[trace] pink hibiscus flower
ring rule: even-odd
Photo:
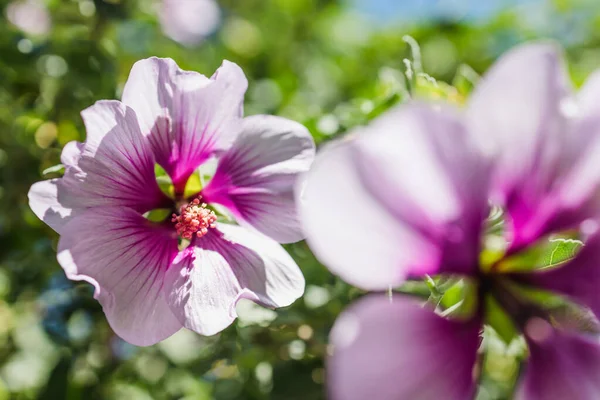
[[[467,277],[477,285],[477,308],[463,319],[443,317],[406,296],[394,295],[392,303],[384,295],[373,295],[359,301],[338,319],[330,337],[335,349],[328,366],[330,396],[334,399],[379,399],[462,400],[474,398],[476,387],[475,369],[482,325],[487,313],[485,300],[493,297],[524,336],[530,356],[515,397],[521,400],[600,399],[600,343],[597,338],[555,320],[546,305],[529,299],[518,287],[538,288],[555,291],[600,316],[600,235],[591,231],[600,215],[600,106],[600,76],[596,74],[576,97],[568,88],[568,78],[557,50],[551,45],[537,44],[520,47],[503,57],[484,78],[464,112],[441,106],[410,104],[386,113],[352,138],[320,154],[304,185],[301,211],[309,243],[316,254],[334,273],[360,288],[382,291],[424,274],[448,274]],[[520,253],[551,234],[575,230],[589,239],[575,258],[551,269],[508,270],[503,267],[518,259]],[[484,224],[489,213],[489,200],[505,209],[508,249],[489,265],[482,265],[480,254],[483,248]]]
[[[181,69],[170,59],[151,58],[135,63],[125,87],[122,101],[101,101],[82,112],[88,138],[84,143],[70,142],[63,150],[62,161],[66,168],[64,177],[35,183],[29,193],[30,205],[35,214],[59,233],[58,260],[70,279],[87,281],[95,286],[95,294],[115,332],[128,342],[138,345],[151,345],[173,334],[183,326],[205,335],[216,334],[235,320],[235,304],[241,298],[250,299],[268,307],[288,306],[304,292],[304,280],[299,268],[278,242],[294,242],[303,237],[297,218],[293,189],[298,174],[308,169],[314,156],[314,143],[308,131],[300,124],[274,116],[242,117],[243,96],[247,87],[246,77],[238,66],[226,61],[211,78]],[[214,176],[200,192],[185,197],[186,183],[199,166],[216,157],[218,162]],[[156,163],[163,167],[173,181],[174,197],[168,197],[159,188],[154,171]],[[219,222],[215,213],[207,204],[218,203],[228,208],[241,226]],[[167,208],[174,213],[155,223],[144,217],[148,211]],[[190,242],[188,247],[181,246],[182,238]]]

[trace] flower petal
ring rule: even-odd
[[[117,101],[101,101],[81,113],[86,127],[87,138],[77,164],[77,168],[68,168],[65,172],[65,180],[76,180],[68,186],[76,186],[79,194],[86,197],[85,202],[86,206],[128,206],[143,212],[159,207],[166,198],[157,184],[154,171],[154,161],[148,143],[140,133],[135,113],[132,109]]]
[[[72,167],[76,167],[78,162],[82,155],[86,144],[75,141],[71,141],[66,144],[63,148],[61,155],[61,162],[67,169]]]
[[[64,226],[71,218],[73,213],[72,209],[63,205],[59,200],[59,189],[62,179],[59,178],[38,182],[32,185],[28,193],[29,205],[35,215],[60,234]]]
[[[319,259],[334,272],[350,283],[365,289],[384,290],[390,285],[399,285],[409,275],[444,272],[470,274],[477,268],[481,225],[487,214],[487,186],[488,168],[469,143],[466,133],[456,116],[447,109],[437,110],[421,105],[411,105],[388,112],[350,140],[320,154],[308,175],[302,192],[301,213],[309,244]]]
[[[174,262],[168,273],[168,289],[167,295],[173,311],[185,327],[204,335],[212,335],[221,331],[231,324],[236,317],[235,305],[240,298],[249,299],[268,307],[286,307],[303,294],[304,288],[304,279],[299,268],[286,251],[277,243],[266,237],[234,225],[218,224],[216,228],[201,238],[196,240]]]
[[[548,232],[548,225],[557,212],[555,199],[550,195],[556,184],[557,180],[569,165],[564,158],[564,150],[568,148],[570,125],[567,115],[569,106],[574,104],[566,71],[557,47],[549,44],[532,44],[519,47],[507,53],[486,75],[473,94],[467,112],[469,126],[480,145],[496,158],[494,201],[506,207],[511,217],[513,228],[513,247],[520,247]]]
[[[586,219],[599,217],[600,213],[600,172],[597,161],[600,156],[600,99],[600,71],[590,77],[578,95],[578,104],[574,105],[571,111],[574,115],[571,122],[571,129],[567,143],[562,152],[564,165],[568,165],[561,177],[557,182],[554,196],[550,200],[557,210],[556,215],[549,225],[549,228],[555,230],[575,228]]]
[[[438,316],[433,311],[418,305],[411,299],[401,296],[395,297],[392,302],[383,296],[371,296],[359,301],[340,316],[332,329],[330,340],[334,348],[328,364],[328,383],[330,396],[334,400],[362,400],[371,398],[381,400],[411,399],[428,400],[446,399],[451,400],[462,400],[472,398],[475,392],[473,373],[479,341],[479,324],[474,321],[468,322],[451,321]]]
[[[590,75],[578,94],[578,103],[581,108],[580,112],[584,115],[591,115],[600,113],[600,69]]]
[[[37,216],[60,233],[64,225],[79,212],[91,207],[124,206],[143,212],[159,207],[168,200],[156,183],[153,158],[149,145],[140,132],[135,114],[132,109],[117,101],[101,101],[81,112],[87,131],[87,137],[84,143],[72,142],[67,144],[63,150],[61,159],[65,167],[64,177],[34,184],[29,192],[30,206]]]
[[[65,226],[59,243],[58,260],[70,280],[85,280],[95,286],[95,297],[101,304],[109,322],[115,333],[130,343],[141,346],[151,345],[169,337],[183,326],[171,311],[165,297],[165,273],[177,254],[177,240],[169,229],[153,225],[135,211],[122,207],[90,209],[79,215]]]
[[[232,142],[239,129],[235,123],[241,116],[243,97],[247,87],[247,81],[242,71],[236,64],[226,61],[210,79],[198,73],[181,70],[172,59],[149,58],[137,62],[133,67],[123,92],[123,102],[133,108],[137,113],[142,133],[148,136],[153,148],[157,162],[168,172],[177,190],[182,191],[189,176],[200,164],[212,155],[214,151],[223,149]]]
[[[540,330],[537,334],[541,336],[535,340],[528,338],[528,344],[530,355],[528,363],[515,397],[516,400],[552,400],[575,399],[589,400],[597,399],[600,392],[600,344],[598,340],[579,335],[556,331],[548,326],[547,331]]]
[[[284,243],[294,242],[302,239],[303,235],[300,226],[294,193],[294,188],[299,174],[308,170],[314,158],[315,148],[311,135],[302,125],[286,119],[272,116],[252,116],[244,119],[241,132],[231,148],[220,157],[218,167],[212,179],[202,192],[205,201],[219,203],[229,208],[240,222],[247,224],[279,242]]]

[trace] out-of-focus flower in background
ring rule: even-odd
[[[217,29],[221,20],[221,11],[215,0],[163,0],[158,7],[159,19],[164,34],[170,38],[186,46],[193,46],[198,44]]]
[[[22,1],[16,1],[9,4],[6,9],[6,16],[9,21],[25,33],[29,35],[38,36],[46,36],[50,31],[52,26],[52,22],[50,14],[45,4],[39,0],[26,0]]]
[[[571,92],[569,79],[557,49],[548,43],[521,46],[504,55],[477,86],[464,114],[445,106],[405,105],[380,116],[350,139],[321,153],[304,184],[302,208],[308,241],[317,256],[335,273],[362,289],[383,291],[404,283],[407,278],[426,278],[434,288],[436,283],[427,273],[450,281],[460,275],[473,284],[471,291],[447,308],[433,299],[431,310],[401,295],[363,299],[338,319],[330,337],[335,349],[328,365],[330,392],[333,399],[448,399],[461,400],[475,397],[481,363],[476,362],[480,331],[510,327],[506,341],[525,339],[529,356],[514,397],[521,400],[596,399],[600,392],[600,347],[596,337],[600,313],[598,260],[600,252],[600,237],[598,231],[600,180],[597,155],[600,149],[599,80],[596,73],[576,96]],[[548,235],[561,235],[564,244],[586,245],[561,259],[548,249]],[[499,231],[488,228],[489,201],[506,212]],[[578,322],[560,316],[552,300],[573,309]],[[492,322],[500,312],[509,322],[505,325]],[[531,292],[541,293],[555,298],[533,298]],[[490,236],[502,242],[500,246],[489,245]],[[549,252],[549,260],[531,254]]]

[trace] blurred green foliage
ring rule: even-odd
[[[27,206],[27,190],[34,181],[59,175],[50,169],[43,178],[42,171],[59,163],[60,149],[70,140],[83,140],[85,136],[79,112],[97,100],[118,98],[133,62],[152,55],[173,58],[184,68],[210,75],[225,58],[241,65],[251,82],[245,104],[246,114],[267,113],[283,115],[307,125],[318,144],[361,124],[408,96],[447,99],[461,105],[479,76],[497,56],[517,43],[541,37],[552,37],[566,46],[573,80],[578,84],[600,63],[600,7],[596,1],[547,1],[540,15],[515,8],[486,21],[452,20],[380,27],[351,12],[349,5],[337,0],[221,0],[222,20],[216,32],[196,47],[184,47],[162,35],[153,3],[146,0],[45,0],[53,26],[47,35],[28,35],[7,20],[9,1],[0,0],[0,400],[11,399],[320,399],[325,397],[324,370],[328,332],[338,313],[362,292],[341,282],[316,261],[304,243],[287,246],[307,277],[307,294],[289,308],[274,312],[245,304],[240,305],[240,320],[221,334],[207,339],[185,330],[157,346],[137,349],[114,336],[88,284],[67,282],[55,258],[57,235],[34,216]],[[497,336],[483,341],[490,352],[485,363],[480,399],[499,399],[507,397],[519,364]],[[430,75],[419,74],[410,50],[404,38],[408,33],[420,43],[423,69]],[[407,77],[407,65],[414,74]]]

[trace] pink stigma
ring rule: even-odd
[[[191,202],[186,205],[182,205],[180,209],[180,215],[173,214],[171,221],[175,224],[175,228],[179,236],[190,241],[195,233],[197,237],[201,237],[207,234],[209,228],[214,228],[217,218],[214,212],[206,208],[207,207],[206,203],[200,203],[200,199],[196,198]]]

